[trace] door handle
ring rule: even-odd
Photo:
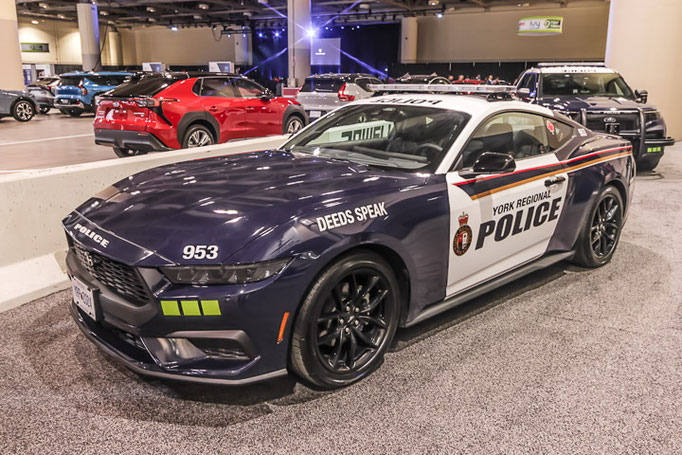
[[[546,187],[547,187],[561,183],[565,181],[567,179],[563,176],[557,176],[552,178],[546,179],[544,183]]]
[[[216,106],[211,106],[210,108],[209,106],[209,111],[214,112],[218,111],[218,107]]]

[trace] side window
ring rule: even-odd
[[[244,98],[259,98],[263,96],[263,88],[257,84],[247,79],[240,78],[233,81],[235,85],[239,94]]]
[[[520,79],[517,84],[517,89],[524,88],[526,85],[530,76],[530,74],[524,74]]]
[[[492,152],[510,154],[517,160],[536,156],[551,151],[548,135],[549,130],[554,128],[550,120],[538,115],[518,112],[509,112],[494,116],[482,123],[473,134],[469,142],[462,152],[461,168],[472,167],[480,155],[484,152]]]
[[[547,134],[549,147],[553,151],[561,147],[571,140],[574,134],[574,128],[569,125],[554,119],[546,119]]]
[[[231,81],[226,78],[204,78],[201,88],[201,96],[216,97],[235,97],[237,96]]]

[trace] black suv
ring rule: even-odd
[[[546,63],[527,70],[521,74],[516,83],[518,97],[525,101],[538,104],[560,112],[594,131],[619,135],[633,142],[633,152],[639,170],[652,170],[658,165],[666,146],[673,145],[676,140],[666,136],[666,126],[661,114],[652,106],[647,104],[647,92],[643,90],[631,90],[622,77],[615,71],[606,67],[603,63]]]

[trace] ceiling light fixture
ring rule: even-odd
[[[48,4],[46,3],[42,3],[42,2],[38,4],[39,7],[43,9],[47,9],[48,8]]]
[[[99,15],[106,16],[110,14],[106,11],[102,10],[99,13],[101,14]]]
[[[209,9],[209,5],[205,3],[200,3],[197,5],[199,9],[206,10],[207,10]]]
[[[156,12],[156,8],[151,6],[147,6],[146,8],[146,12],[147,11],[151,13],[152,13]]]
[[[34,19],[35,20],[31,20],[31,23],[35,25],[39,24],[39,23],[38,21]]]

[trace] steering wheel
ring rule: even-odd
[[[443,148],[435,144],[431,143],[425,143],[421,144],[417,147],[416,154],[422,156],[427,157],[431,161],[439,155],[443,150]]]

